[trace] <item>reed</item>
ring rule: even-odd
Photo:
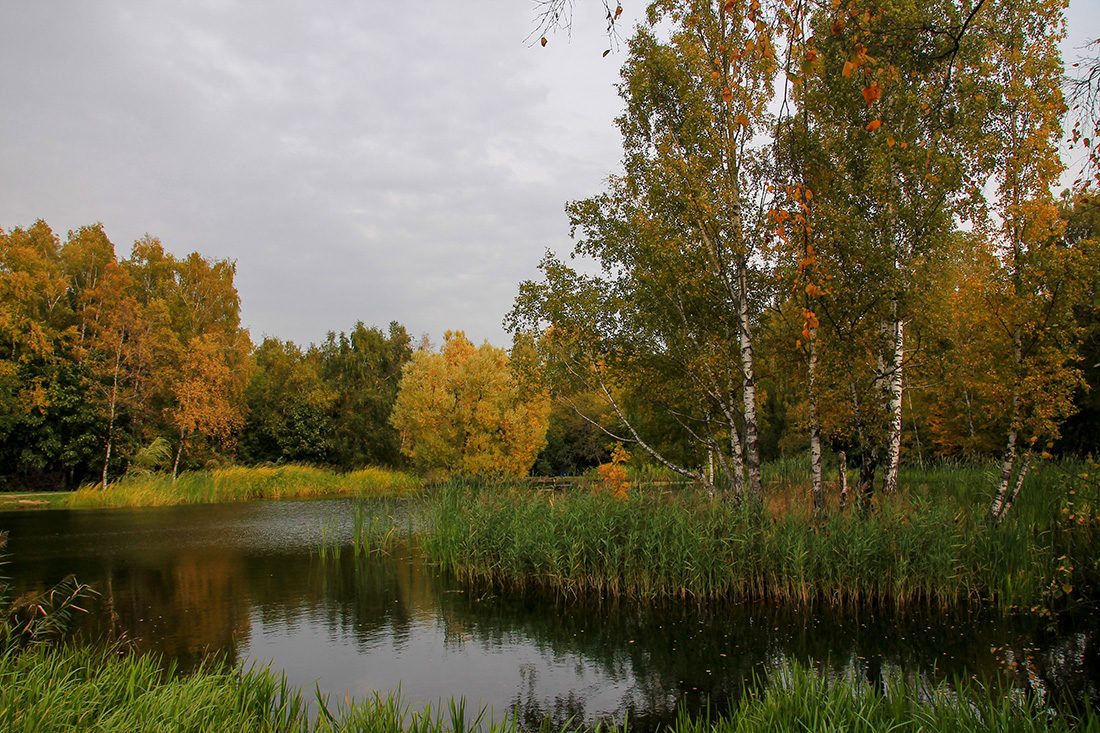
[[[572,595],[764,600],[809,605],[950,608],[969,603],[994,601],[1006,610],[1015,606],[1056,605],[1086,589],[1100,587],[1096,574],[1100,524],[1093,507],[1100,507],[1100,486],[1074,463],[1036,473],[1007,522],[994,528],[985,519],[987,486],[984,469],[946,465],[905,474],[904,490],[894,497],[880,497],[869,512],[839,511],[834,504],[822,519],[809,516],[806,486],[781,480],[772,485],[764,509],[739,506],[725,497],[710,498],[697,490],[669,490],[659,486],[634,488],[625,501],[591,491],[541,492],[514,487],[455,483],[441,487],[435,498],[434,519],[421,542],[439,564],[463,578],[509,588],[539,588]]]
[[[207,471],[184,472],[175,481],[167,474],[145,474],[129,475],[103,489],[95,485],[82,487],[71,494],[66,504],[70,508],[159,506],[187,504],[237,502],[258,499],[278,499],[307,498],[346,494],[381,495],[411,491],[421,488],[421,480],[410,474],[393,470],[370,467],[346,473],[301,465],[284,465],[257,467],[232,467]]]
[[[516,733],[520,729],[513,714],[496,718],[486,709],[468,710],[463,699],[451,699],[416,709],[396,694],[377,693],[365,699],[348,699],[335,703],[315,689],[311,694],[287,683],[284,675],[254,668],[246,671],[214,663],[182,676],[155,656],[138,656],[113,648],[62,647],[0,653],[0,729],[7,731],[103,730],[126,731],[342,731],[440,733]],[[933,688],[894,677],[884,691],[856,677],[829,678],[804,666],[781,667],[758,681],[722,714],[681,715],[666,729],[671,733],[749,733],[778,730],[845,731],[1045,731],[1100,730],[1095,714],[1086,709],[1080,716],[1056,714],[1033,698],[966,681]],[[545,718],[539,730],[627,732],[629,724],[569,722],[555,724]]]
[[[873,687],[865,680],[849,676],[833,679],[799,665],[775,671],[771,683],[755,685],[727,714],[713,717],[680,715],[670,729],[679,733],[759,733],[781,730],[829,733],[839,730],[871,733],[881,731],[962,731],[966,732],[1099,730],[1100,722],[1090,708],[1079,715],[1060,714],[1046,707],[1036,697],[998,692],[995,686],[986,686],[971,680],[957,680],[953,685],[932,687],[897,676],[892,676],[881,690],[881,681]]]
[[[413,536],[414,511],[406,504],[405,509],[407,523],[403,526],[397,506],[388,500],[369,502],[357,499],[353,505],[352,549],[355,555],[389,554],[396,546]]]

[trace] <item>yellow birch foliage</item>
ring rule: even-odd
[[[418,470],[446,474],[457,473],[487,476],[525,476],[544,444],[550,409],[549,397],[543,393],[529,393],[521,389],[511,371],[507,351],[485,343],[476,348],[460,331],[445,333],[445,343],[440,353],[417,351],[404,370],[391,422],[400,434],[402,451]]]

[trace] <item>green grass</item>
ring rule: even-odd
[[[397,695],[377,694],[369,698],[335,703],[315,691],[308,693],[287,683],[285,677],[264,669],[240,670],[213,663],[183,676],[163,667],[156,656],[138,656],[113,649],[64,647],[0,653],[0,731],[25,731],[345,731],[433,733],[475,731],[513,733],[519,729],[514,718],[501,711],[467,710],[463,700],[442,701],[435,707],[412,708]],[[1090,711],[1081,720],[1052,715],[1035,701],[1019,695],[1005,695],[971,682],[930,689],[894,679],[884,695],[859,678],[847,677],[831,680],[798,665],[773,672],[769,683],[759,683],[722,715],[681,715],[667,730],[673,733],[778,731],[880,731],[884,730],[1027,731],[1097,730],[1100,726]],[[584,721],[571,721],[558,728],[545,720],[542,730],[582,730]],[[624,728],[604,725],[610,733]]]
[[[174,482],[170,475],[156,474],[129,476],[108,485],[105,490],[98,486],[85,486],[72,493],[66,503],[69,508],[160,506],[183,504],[218,503],[265,499],[306,498],[346,494],[380,495],[416,490],[422,485],[417,477],[403,472],[379,468],[368,468],[346,473],[299,465],[286,465],[274,467],[234,467],[209,471],[184,472]]]
[[[22,492],[0,493],[0,511],[48,509],[65,507],[72,492],[49,491],[47,492]]]
[[[869,514],[838,510],[834,496],[823,519],[810,517],[808,488],[784,475],[768,486],[766,507],[749,508],[693,490],[635,487],[626,501],[585,490],[543,492],[455,483],[440,488],[433,521],[421,543],[439,564],[463,578],[509,588],[542,588],[570,595],[589,594],[646,598],[751,599],[812,605],[950,608],[974,602],[997,602],[1002,608],[1058,605],[1098,586],[1100,483],[1083,463],[1047,467],[1035,473],[1005,523],[995,528],[985,520],[991,483],[988,468],[946,465],[905,472],[898,496],[878,498]]]

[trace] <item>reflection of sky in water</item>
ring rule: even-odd
[[[408,630],[376,629],[365,639],[337,632],[321,623],[300,624],[293,629],[283,626],[267,626],[254,614],[248,641],[241,650],[245,658],[262,664],[289,658],[300,660],[287,674],[291,682],[304,687],[319,683],[321,690],[341,700],[346,692],[354,696],[400,690],[405,702],[421,704],[459,696],[475,707],[486,705],[499,714],[519,700],[527,708],[552,709],[563,692],[583,701],[585,710],[590,714],[612,715],[631,695],[632,675],[610,677],[582,656],[557,654],[516,634],[510,643],[488,643],[475,637],[455,638],[438,617],[420,616]]]
[[[472,591],[434,572],[417,554],[398,549],[392,556],[352,559],[349,545],[354,512],[349,499],[147,509],[0,514],[0,530],[11,530],[12,564],[6,569],[19,589],[42,587],[72,572],[103,594],[80,622],[88,633],[123,632],[143,649],[156,649],[189,668],[211,653],[284,671],[292,684],[329,693],[333,701],[400,689],[405,702],[418,707],[455,696],[467,698],[469,715],[486,704],[498,719],[513,708],[529,726],[549,713],[559,725],[568,719],[627,714],[640,731],[668,721],[676,706],[720,708],[755,675],[768,675],[793,660],[818,666],[831,677],[860,676],[879,686],[898,673],[928,689],[958,675],[988,677],[1010,659],[1032,663],[1043,681],[1096,701],[1100,669],[1095,622],[1087,620],[1054,627],[1034,619],[968,612],[955,617],[911,615],[901,618],[821,612],[808,614],[759,606],[566,602]],[[322,539],[345,544],[339,560],[323,559],[318,550]],[[396,511],[400,527],[408,522],[399,505],[375,505],[383,516]]]

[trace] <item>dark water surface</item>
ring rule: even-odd
[[[766,677],[793,661],[816,665],[834,675],[859,675],[879,684],[897,674],[930,687],[964,675],[984,679],[1010,668],[1016,685],[1053,697],[1069,696],[1094,705],[1100,700],[1099,625],[1094,617],[1080,616],[1052,621],[1036,616],[1003,616],[987,611],[952,615],[911,614],[904,617],[822,611],[807,613],[749,605],[598,603],[515,597],[471,589],[439,574],[406,542],[387,556],[353,557],[351,499],[161,508],[0,513],[0,531],[9,531],[10,564],[5,570],[20,591],[45,588],[71,572],[100,591],[81,627],[83,635],[126,635],[142,649],[156,649],[189,668],[211,654],[285,670],[292,684],[319,687],[337,698],[400,690],[406,702],[417,704],[463,695],[471,706],[489,705],[497,719],[510,711],[535,724],[548,713],[557,721],[626,715],[642,729],[668,721],[677,707],[722,709],[755,676]],[[344,544],[336,558],[318,552],[322,542]],[[379,503],[377,513],[394,511]]]

